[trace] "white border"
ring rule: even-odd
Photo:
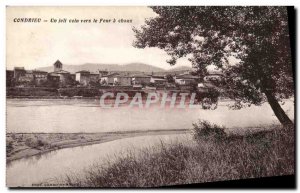
[[[0,141],[1,141],[0,148],[0,157],[1,155],[0,164],[0,188],[1,192],[6,192],[11,191],[6,188],[5,183],[5,169],[6,165],[5,160],[5,93],[6,95],[5,86],[5,69],[6,64],[5,60],[6,56],[5,47],[5,25],[6,17],[5,8],[7,5],[14,6],[52,6],[56,5],[65,6],[93,6],[97,5],[100,6],[117,5],[115,6],[146,5],[286,5],[294,5],[298,9],[300,1],[292,0],[261,0],[257,1],[253,0],[252,1],[236,0],[208,0],[204,1],[190,0],[184,0],[186,1],[178,0],[167,1],[159,0],[127,0],[126,2],[121,0],[108,0],[104,1],[84,0],[17,0],[2,0],[0,3],[0,30],[1,34],[0,39],[0,56],[1,54],[0,65],[1,72],[0,81],[0,88],[1,86],[0,99],[1,110],[0,117],[1,130]],[[297,41],[298,50],[296,54],[299,55],[299,46]],[[297,139],[299,139],[299,131],[297,131]],[[299,26],[299,19],[296,19],[297,22],[297,26]],[[51,190],[51,192],[57,192],[60,190]],[[299,184],[299,178],[297,178],[297,184]],[[22,190],[14,190],[14,192],[18,192]],[[299,68],[297,68],[297,75],[299,72]],[[77,192],[82,190],[71,190]],[[273,190],[263,191],[266,192],[270,192]],[[35,190],[29,190],[30,193]],[[178,192],[182,192],[186,190],[181,190]],[[215,190],[209,192],[217,192]],[[262,192],[262,190],[260,190],[256,192]],[[297,92],[299,90],[297,85]],[[134,191],[140,191],[139,189]],[[69,190],[63,190],[66,191],[71,191]]]

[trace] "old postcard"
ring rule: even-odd
[[[6,187],[151,187],[158,187],[204,183],[281,176],[295,176],[294,99],[295,95],[292,46],[295,41],[291,19],[293,7],[255,6],[250,7],[228,6],[217,7],[207,6],[97,7],[37,6],[7,6],[6,12]]]

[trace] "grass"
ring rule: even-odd
[[[237,179],[253,178],[271,176],[294,174],[294,128],[285,128],[278,126],[271,131],[260,132],[243,136],[227,136],[223,128],[201,120],[198,124],[194,124],[194,138],[196,142],[189,144],[177,142],[170,145],[162,144],[144,150],[138,155],[130,152],[126,155],[119,158],[116,162],[99,165],[92,165],[85,173],[74,175],[68,175],[66,179],[66,183],[82,187],[152,187],[181,184],[186,184]]]

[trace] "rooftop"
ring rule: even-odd
[[[150,78],[151,76],[143,74],[135,74],[137,75],[132,75],[132,77],[143,78]]]
[[[116,76],[120,74],[118,73],[110,73],[112,74],[108,74],[102,77],[107,77]]]
[[[164,79],[165,77],[164,76],[152,75],[151,76],[151,77],[156,78]]]
[[[31,72],[36,73],[47,74],[47,72],[45,71],[38,70],[34,70]]]
[[[90,74],[90,72],[86,70],[83,70],[75,72],[78,73],[83,73],[81,74],[85,73],[86,74]]]
[[[23,67],[14,67],[14,70],[25,70],[25,68]]]
[[[70,72],[63,70],[59,70],[61,71],[49,72],[52,74],[70,74]]]
[[[62,65],[62,63],[58,60],[53,64],[55,65],[59,64]]]
[[[179,75],[175,78],[179,79],[177,78],[182,79],[198,79],[199,77],[188,74],[182,74],[184,75]]]

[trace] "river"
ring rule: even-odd
[[[176,129],[187,129],[192,127],[192,123],[197,122],[198,119],[202,119],[207,120],[213,123],[229,127],[253,127],[275,123],[279,123],[268,103],[265,103],[261,106],[254,106],[243,108],[239,110],[229,110],[227,105],[233,102],[219,102],[217,110],[204,110],[200,108],[188,109],[166,108],[150,108],[146,109],[132,108],[126,106],[122,106],[118,108],[101,108],[98,100],[76,99],[59,100],[57,99],[50,100],[22,99],[7,99],[7,132],[43,132],[47,133],[52,132],[66,133],[83,132],[109,132],[118,131],[141,130]],[[294,116],[294,104],[291,100],[287,100],[282,107],[292,119]]]
[[[60,179],[65,179],[67,174],[82,174],[86,169],[94,164],[102,164],[109,160],[110,164],[114,159],[124,155],[129,151],[138,154],[141,149],[153,146],[153,145],[160,144],[162,140],[167,144],[178,141],[184,142],[184,140],[190,140],[191,136],[187,134],[174,134],[172,135],[166,135],[146,136],[127,138],[104,143],[79,147],[69,148],[53,151],[43,154],[17,160],[10,162],[7,166],[7,170],[6,174],[7,178],[7,186],[12,187],[21,186],[25,187],[36,186],[36,184],[43,183],[53,184],[62,183]]]
[[[125,105],[118,108],[109,108],[111,109],[100,108],[98,100],[75,99],[59,100],[55,99],[51,100],[23,99],[7,99],[7,132],[13,132],[26,133],[37,132],[50,133],[54,132],[65,133],[88,132],[104,132],[146,130],[177,129],[187,129],[192,128],[192,123],[197,122],[198,119],[202,119],[231,128],[238,127],[256,127],[266,125],[279,123],[272,110],[266,102],[261,106],[254,106],[243,108],[239,110],[230,110],[227,105],[232,102],[228,101],[219,102],[217,110],[204,110],[200,108],[189,109],[155,108],[144,109],[132,108]],[[186,135],[157,135],[155,136],[147,136],[122,139],[104,143],[86,146],[63,149],[10,162],[7,166],[7,185],[11,187],[16,186],[30,186],[34,184],[43,182],[54,183],[60,178],[71,172],[80,173],[93,163],[102,163],[109,157],[118,157],[128,150],[143,148],[154,145],[160,141],[169,142],[175,139],[181,138],[186,138]],[[290,100],[286,100],[282,106],[290,118],[294,118],[294,103]]]

